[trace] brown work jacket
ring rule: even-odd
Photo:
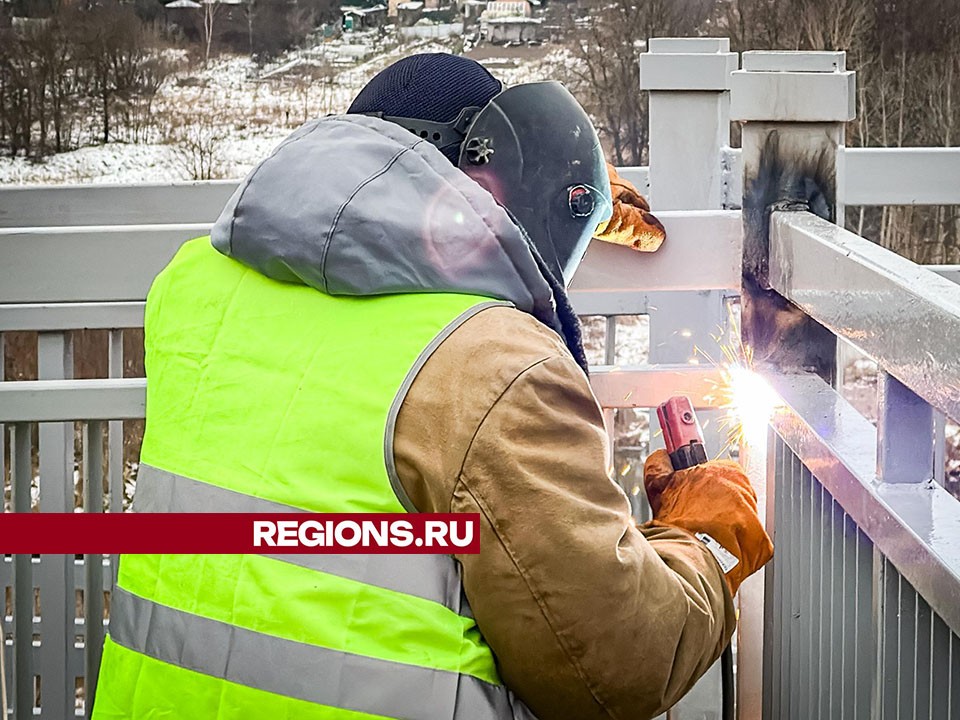
[[[631,517],[628,498],[607,472],[608,442],[601,411],[584,374],[558,336],[526,313],[508,307],[493,307],[469,319],[441,344],[418,374],[399,412],[394,445],[396,467],[403,487],[419,512],[479,512],[481,520],[481,553],[460,555],[465,591],[480,629],[495,653],[502,678],[541,720],[652,717],[675,703],[717,658],[735,626],[732,601],[719,567],[704,545],[683,530],[638,527]]]

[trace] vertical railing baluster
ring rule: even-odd
[[[950,646],[951,634],[948,627],[939,616],[934,615],[931,625],[932,630],[930,688],[931,720],[948,720],[949,716],[950,672]]]
[[[794,539],[792,521],[795,510],[793,499],[792,476],[789,471],[792,461],[785,445],[782,441],[778,441],[779,455],[779,473],[775,481],[778,491],[776,513],[775,540],[779,545],[779,552],[778,569],[774,571],[781,577],[778,583],[780,597],[775,606],[778,613],[777,623],[780,636],[780,656],[777,661],[779,665],[778,685],[779,703],[775,717],[788,717],[789,710],[790,676],[790,618],[789,614],[793,572],[790,564]]]
[[[604,424],[608,439],[608,449],[606,461],[610,476],[616,482],[618,477],[615,465],[616,457],[616,430],[615,426],[616,416],[616,409],[608,407],[602,409]],[[616,326],[615,317],[609,315],[605,321],[604,350],[604,365],[614,365],[616,334]]]
[[[604,363],[607,365],[614,365],[616,361],[617,327],[617,316],[611,315],[605,317],[605,333],[604,356]]]
[[[868,699],[871,704],[870,717],[883,720],[883,689],[882,681],[884,668],[886,608],[887,598],[884,559],[882,553],[874,547],[871,554],[873,558],[871,583],[873,595],[871,625],[875,632],[873,645],[870,649],[874,656],[865,658],[862,653],[859,661],[857,683],[858,681],[858,703],[862,691],[859,686],[862,673],[869,667],[871,683]],[[862,610],[858,604],[858,616],[862,616]]]
[[[85,558],[85,578],[84,609],[85,627],[84,658],[85,680],[84,684],[85,716],[89,718],[92,712],[93,702],[103,643],[103,555],[89,553]],[[92,421],[84,424],[84,511],[94,513],[101,513],[103,508],[103,434],[104,422]]]
[[[883,606],[881,632],[882,663],[879,678],[881,685],[881,718],[898,718],[899,684],[900,671],[899,662],[901,649],[900,642],[901,597],[900,576],[882,555],[881,563],[883,568],[882,582],[883,592]]]
[[[820,718],[819,711],[820,697],[823,691],[819,673],[821,663],[826,659],[820,655],[820,635],[822,627],[823,607],[822,600],[823,560],[822,487],[816,478],[808,472],[810,484],[811,509],[810,518],[810,578],[809,591],[810,603],[808,615],[809,621],[809,643],[808,647],[809,681],[809,717]]]
[[[39,567],[40,604],[41,612],[40,625],[41,643],[38,654],[40,659],[38,675],[42,677],[41,717],[59,720],[74,714],[75,682],[68,671],[69,653],[73,651],[73,628],[76,611],[73,555],[43,555]],[[74,512],[74,423],[40,423],[40,512]],[[46,332],[39,335],[38,350],[38,377],[43,380],[72,378],[73,373],[72,341],[67,332]]]
[[[15,720],[33,720],[34,695],[33,690],[34,664],[32,641],[33,631],[33,609],[34,599],[31,555],[14,555],[13,626],[14,639],[13,688],[13,707]],[[27,423],[15,423],[13,427],[13,437],[11,467],[12,506],[14,512],[29,513],[31,509],[32,454],[31,426]]]
[[[829,699],[826,716],[831,718],[840,716],[842,711],[840,695],[843,679],[843,655],[844,649],[842,640],[843,586],[844,581],[843,568],[843,553],[844,539],[841,506],[835,499],[831,499],[830,508],[831,567],[830,580],[830,624],[827,636],[827,651],[830,657],[829,674]]]
[[[856,551],[857,547],[856,527],[844,511],[841,515],[843,537],[842,560],[843,584],[842,633],[841,640],[843,649],[842,664],[842,680],[840,689],[841,701],[841,717],[856,718],[855,692],[856,650],[856,627],[855,622],[857,579]]]
[[[791,454],[791,468],[789,480],[791,488],[793,512],[789,520],[790,526],[790,544],[789,571],[796,582],[791,584],[790,603],[790,612],[788,617],[789,635],[790,665],[788,675],[790,679],[788,717],[798,720],[802,717],[800,713],[800,705],[802,689],[800,673],[802,613],[802,608],[800,600],[804,589],[800,576],[804,554],[802,526],[804,520],[801,463],[795,455]]]
[[[913,698],[913,717],[919,720],[925,720],[930,717],[931,709],[929,690],[931,679],[932,623],[932,614],[930,606],[920,597],[918,593],[914,592],[917,601],[916,614],[916,627],[914,635],[915,648],[914,679],[912,694]]]
[[[109,421],[108,434],[108,441],[109,505],[110,512],[123,512],[124,477],[123,451],[124,439],[123,421]],[[124,370],[123,365],[123,330],[111,330],[109,334],[109,364],[108,375],[112,378],[122,378]]]
[[[856,623],[855,642],[855,702],[857,709],[856,718],[874,718],[871,702],[875,695],[877,646],[879,642],[879,633],[877,628],[875,599],[879,594],[879,587],[875,583],[876,552],[866,535],[856,527],[854,534],[856,545],[856,573],[857,573],[854,622]]]
[[[917,595],[907,581],[899,576],[899,594],[900,612],[898,627],[898,653],[897,664],[899,668],[897,675],[897,717],[905,720],[912,717],[916,667],[916,637]]]
[[[819,650],[819,694],[818,717],[829,720],[832,682],[833,651],[831,645],[831,635],[833,619],[832,597],[833,593],[833,552],[832,499],[821,484],[820,489],[821,499],[819,524],[821,536],[820,603],[820,616],[818,640]]]
[[[108,432],[108,466],[109,512],[123,512],[124,484],[124,421],[109,421]],[[110,330],[109,341],[108,373],[110,378],[122,378],[124,374],[124,364],[123,343],[124,331],[120,329]],[[115,554],[109,557],[109,572],[105,574],[103,587],[106,593],[112,592],[119,565],[119,556]]]
[[[807,718],[806,709],[806,689],[809,685],[806,675],[806,636],[807,596],[809,581],[809,549],[807,534],[809,494],[806,489],[803,467],[798,458],[793,457],[793,481],[795,485],[795,501],[797,510],[795,519],[792,571],[795,575],[794,600],[791,616],[791,648],[793,652],[791,674],[795,680],[791,686],[791,718]]]
[[[764,581],[764,621],[763,636],[767,640],[763,644],[762,717],[782,717],[781,703],[783,678],[782,667],[783,650],[782,617],[783,592],[786,570],[775,557],[766,567]],[[767,475],[767,503],[765,524],[780,551],[786,541],[786,526],[781,524],[785,503],[782,480],[784,476],[783,464],[784,458],[783,445],[771,428],[768,432],[767,458],[769,467]]]
[[[952,634],[951,637],[949,661],[950,673],[950,695],[947,716],[952,719],[957,717],[960,712],[960,635]]]
[[[886,483],[920,483],[934,478],[934,451],[935,423],[933,409],[928,403],[890,374],[881,371],[878,380],[878,445],[877,468],[879,479]]]

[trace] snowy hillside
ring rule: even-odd
[[[353,64],[345,64],[334,43],[293,53],[259,72],[246,56],[224,56],[205,66],[180,70],[163,86],[153,104],[156,127],[145,130],[144,142],[112,142],[50,156],[40,163],[22,158],[0,157],[0,184],[127,183],[159,183],[196,179],[194,151],[189,146],[209,149],[212,177],[241,178],[280,141],[307,119],[345,111],[360,88],[382,68],[402,57],[413,53],[451,51],[455,40],[430,40],[380,49],[373,38],[357,33],[343,52],[356,51],[358,41],[369,43],[372,58]],[[550,78],[552,69],[568,60],[564,50],[546,50],[526,60],[493,58],[482,61],[507,85]]]

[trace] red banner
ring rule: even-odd
[[[261,514],[196,513],[176,514],[125,513],[0,513],[0,554],[113,554],[117,553],[220,554],[284,554],[307,553],[350,554],[462,554],[479,552],[479,514],[322,514],[300,513]]]

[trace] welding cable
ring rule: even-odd
[[[0,612],[0,707],[2,707],[2,717],[6,719],[8,710],[7,699],[6,676],[5,666],[6,644],[6,637],[3,625],[3,612]]]
[[[720,658],[721,672],[721,714],[722,720],[734,720],[735,716],[735,693],[733,663],[732,642],[723,651]]]

